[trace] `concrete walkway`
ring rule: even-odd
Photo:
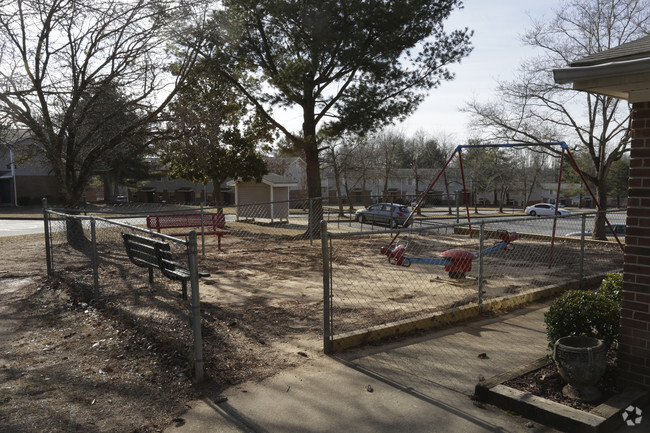
[[[228,389],[218,401],[199,401],[174,425],[168,427],[164,433],[233,432],[305,433],[318,432],[454,432],[556,432],[550,428],[490,406],[485,406],[470,399],[477,381],[510,370],[547,354],[543,313],[549,308],[546,304],[533,306],[499,317],[486,319],[393,344],[349,351],[332,357],[321,356],[304,366],[283,372],[260,383],[247,383]]]

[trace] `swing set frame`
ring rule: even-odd
[[[555,216],[553,220],[553,224],[549,262],[549,268],[551,267],[553,256],[553,249],[555,241],[558,212],[558,205],[560,197],[560,192],[565,155],[567,156],[569,161],[580,177],[583,184],[589,193],[598,210],[603,211],[593,192],[589,186],[582,172],[579,168],[568,146],[565,142],[548,142],[530,144],[520,143],[496,144],[458,145],[455,149],[438,174],[422,195],[404,223],[405,226],[410,223],[432,189],[452,161],[455,155],[458,155],[461,174],[466,213],[470,236],[472,232],[468,197],[463,166],[462,149],[493,148],[517,148],[522,147],[526,148],[537,147],[552,147],[559,146],[562,150],[560,160],[560,165],[556,197]],[[622,251],[624,247],[612,227],[606,215],[604,215],[605,220]],[[388,247],[389,248],[393,245],[400,234],[398,231],[393,237]]]

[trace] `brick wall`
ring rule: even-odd
[[[624,266],[624,275],[619,354],[619,371],[621,379],[627,383],[650,388],[650,102],[633,104],[632,125],[632,140],[629,179],[627,227]]]

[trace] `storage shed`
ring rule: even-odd
[[[237,221],[244,220],[269,220],[274,223],[277,220],[288,220],[289,214],[289,192],[290,188],[298,184],[291,179],[283,176],[271,173],[264,176],[260,182],[235,180],[228,182],[228,186],[234,186],[235,191],[236,215]]]

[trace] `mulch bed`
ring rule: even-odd
[[[603,376],[596,385],[602,393],[602,397],[595,401],[589,402],[585,402],[565,397],[562,393],[562,389],[566,384],[559,374],[558,370],[553,362],[537,370],[530,372],[504,383],[507,386],[522,391],[580,410],[589,412],[619,392],[616,383],[616,362],[615,351],[609,351],[607,363],[607,368]]]

